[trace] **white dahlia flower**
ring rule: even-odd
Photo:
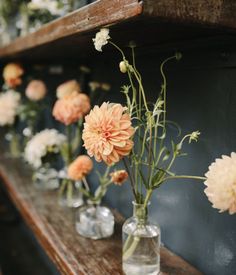
[[[215,160],[209,167],[208,171],[205,175],[207,179],[204,183],[207,187],[204,192],[207,196],[209,200],[212,204],[213,208],[216,208],[220,210],[220,212],[229,211],[229,214],[233,214],[236,213],[236,153],[232,152],[231,156],[227,156],[223,155],[222,157]]]
[[[102,51],[102,47],[107,44],[109,39],[110,39],[109,33],[109,29],[105,28],[103,28],[97,33],[96,34],[95,38],[93,38],[94,45],[96,50],[98,51]]]
[[[12,125],[14,123],[17,112],[20,102],[20,98],[21,98],[20,94],[12,90],[8,90],[10,91],[0,93],[0,126]]]
[[[62,144],[66,142],[66,136],[62,134],[61,134],[55,129],[46,129],[38,133],[30,140],[28,142],[26,146],[24,156],[26,161],[30,164],[35,168],[39,168],[42,164],[42,158],[46,156],[50,149],[51,154],[52,153],[58,153]]]

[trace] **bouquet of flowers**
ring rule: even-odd
[[[5,136],[7,141],[9,141],[10,147],[10,151],[12,156],[16,157],[20,156],[20,138],[17,132],[17,120],[21,104],[21,95],[16,89],[22,82],[21,78],[24,72],[23,68],[19,64],[15,63],[10,63],[5,66],[3,70],[3,74],[4,84],[2,90],[3,90],[0,94],[0,126],[5,128],[6,132]]]
[[[87,204],[80,207],[77,213],[76,226],[77,231],[80,235],[94,239],[106,238],[112,235],[114,230],[114,217],[112,213],[109,208],[100,205],[102,199],[105,195],[110,185],[113,184],[120,186],[125,182],[128,177],[127,171],[122,170],[114,171],[110,173],[111,166],[107,166],[105,173],[103,174],[97,171],[98,181],[98,185],[94,192],[92,191],[86,179],[86,177],[91,171],[93,167],[93,162],[89,157],[85,155],[81,155],[70,164],[68,168],[68,176],[71,180],[78,181],[82,181],[84,188],[81,184],[80,192],[87,197]]]
[[[148,220],[148,212],[147,208],[153,191],[168,181],[174,179],[194,179],[201,180],[205,177],[182,175],[176,175],[171,169],[176,159],[184,155],[183,148],[186,141],[190,143],[197,140],[201,132],[197,131],[185,134],[181,138],[181,130],[177,123],[167,120],[167,81],[164,69],[167,63],[173,60],[178,60],[182,57],[180,53],[175,54],[162,62],[160,66],[160,71],[162,79],[162,85],[159,95],[154,103],[148,102],[141,75],[136,66],[135,55],[134,51],[135,45],[131,44],[132,62],[129,62],[121,48],[111,41],[109,30],[104,28],[99,31],[93,40],[95,47],[98,51],[102,51],[102,47],[107,44],[114,46],[121,55],[122,60],[119,65],[121,72],[127,74],[129,85],[124,85],[121,91],[124,95],[126,99],[126,106],[124,107],[119,104],[107,103],[103,103],[100,107],[96,105],[85,118],[83,134],[84,145],[87,150],[89,156],[94,157],[98,161],[104,161],[106,164],[111,165],[118,162],[122,159],[129,175],[130,182],[134,197],[134,217],[127,220],[123,227],[123,268],[126,274],[135,274],[136,269],[145,271],[150,267],[153,273],[159,273],[159,259],[160,231],[157,225],[152,224]],[[176,137],[170,137],[168,130],[168,125],[174,125],[177,129],[177,133]]]

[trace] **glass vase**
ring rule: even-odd
[[[21,157],[20,139],[20,136],[14,131],[9,131],[5,136],[6,141],[9,143],[9,152],[7,152],[7,155],[11,156],[9,157],[17,158]]]
[[[155,224],[150,222],[148,218],[148,209],[142,204],[138,204],[135,202],[133,202],[133,215],[131,218],[127,219],[122,228],[122,240],[123,244],[122,261],[122,265],[124,273],[128,275],[155,275],[160,273],[160,230],[159,226]]]
[[[70,180],[67,176],[66,170],[64,169],[59,172],[60,183],[59,196],[59,205],[63,206],[64,207],[76,208],[84,204],[83,197],[82,192],[81,194],[80,189],[82,185],[81,181],[76,181]]]
[[[59,186],[58,172],[56,169],[52,168],[50,163],[46,163],[44,164],[34,172],[33,176],[33,180],[36,187],[37,188],[43,190],[54,190],[58,188]]]
[[[76,229],[79,234],[85,237],[96,240],[109,237],[113,234],[114,230],[114,217],[110,209],[104,206],[99,205],[95,204],[88,204],[79,208],[77,212],[76,219]]]

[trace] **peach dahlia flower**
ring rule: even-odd
[[[8,63],[4,68],[3,73],[3,77],[6,85],[11,88],[14,88],[22,83],[21,76],[23,75],[24,71],[22,67],[19,64],[15,63]]]
[[[229,211],[229,214],[233,214],[236,213],[236,153],[231,153],[231,156],[224,155],[220,158],[216,159],[209,167],[208,171],[205,175],[207,179],[204,183],[207,187],[204,191],[207,196],[209,200],[213,205],[213,208],[216,208],[220,210],[220,212]]]
[[[91,111],[85,118],[84,128],[82,138],[84,142],[84,145],[90,157],[94,156],[98,162],[103,161],[107,164],[110,165],[117,162],[125,156],[129,154],[133,146],[133,142],[131,139],[134,133],[134,129],[131,124],[131,119],[129,114],[125,112],[127,110],[120,104],[114,104],[104,103],[100,106],[95,106]]]
[[[77,121],[88,113],[91,107],[90,105],[90,101],[89,97],[85,94],[74,91],[73,93],[69,94],[69,95],[57,100],[54,106],[53,111],[53,115],[55,119],[61,122],[66,125],[69,125]]]
[[[69,178],[76,181],[76,180],[80,180],[85,176],[91,171],[93,167],[93,163],[91,159],[87,156],[86,155],[82,155],[78,157],[69,165],[68,170],[68,174]]]
[[[119,170],[114,172],[113,172],[110,174],[112,182],[113,182],[117,185],[121,185],[126,181],[128,177],[128,173],[124,170]]]
[[[81,92],[81,88],[79,83],[75,80],[71,80],[67,81],[58,86],[56,93],[57,91],[57,98],[59,98],[59,99],[69,95],[75,91],[79,92],[77,93]]]
[[[25,93],[28,98],[33,101],[38,101],[44,98],[46,94],[47,90],[46,86],[44,82],[40,80],[33,80],[31,81],[30,81],[26,89]]]

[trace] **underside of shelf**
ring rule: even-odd
[[[236,22],[233,15],[236,14],[236,2],[232,0],[222,1],[224,0],[198,0],[194,1],[188,0],[182,0],[178,1],[170,0],[146,0],[142,1],[134,0],[99,0],[74,12],[56,20],[44,26],[37,31],[24,37],[18,38],[5,47],[0,48],[0,57],[2,60],[17,59],[31,60],[54,59],[63,57],[72,59],[90,56],[95,54],[92,42],[92,38],[100,27],[108,26],[111,29],[113,41],[119,41],[120,46],[126,46],[128,41],[133,40],[137,43],[137,47],[151,47],[154,45],[158,47],[169,45],[170,43],[185,44],[189,41],[193,41],[207,38],[208,40],[215,37],[228,37],[235,42],[235,32]]]

